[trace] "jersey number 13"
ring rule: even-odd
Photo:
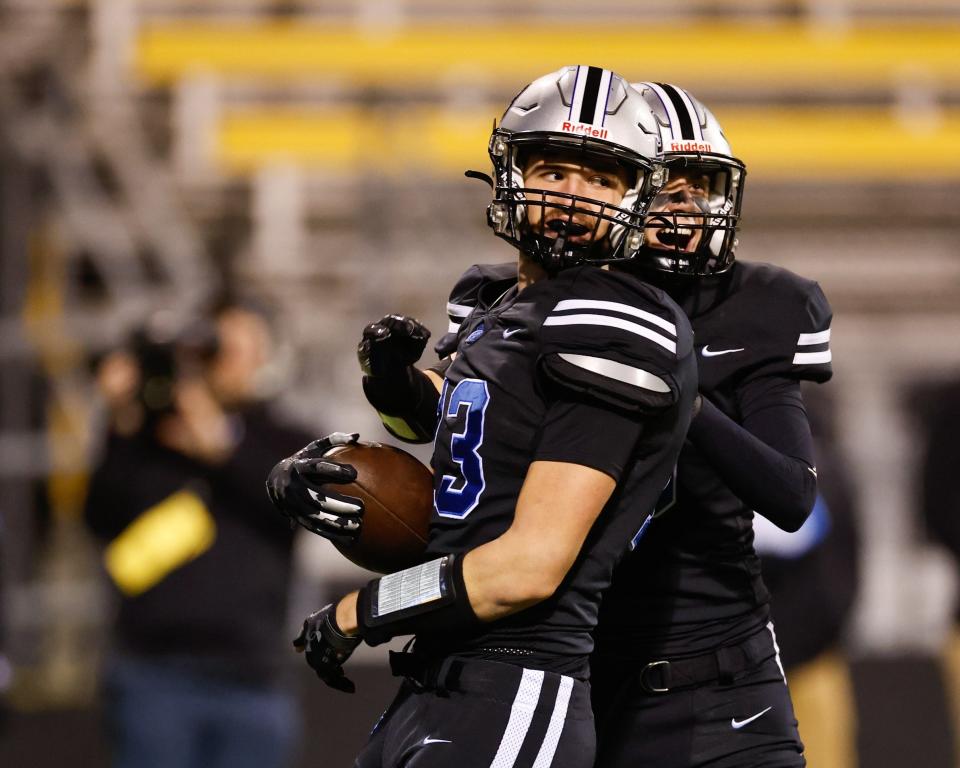
[[[445,381],[440,400],[440,419],[455,419],[462,424],[462,431],[451,433],[449,450],[452,461],[456,466],[454,474],[444,474],[435,492],[435,507],[438,514],[443,517],[463,519],[476,507],[485,486],[483,464],[479,451],[483,438],[485,413],[490,398],[486,382],[475,379],[464,379],[451,389]]]

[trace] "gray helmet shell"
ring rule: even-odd
[[[606,262],[632,258],[639,251],[643,236],[643,213],[665,176],[655,162],[661,150],[660,130],[656,117],[647,102],[622,77],[609,70],[588,66],[568,66],[542,77],[525,87],[512,101],[491,136],[489,150],[494,172],[494,199],[488,209],[488,222],[496,233],[540,261],[550,271],[584,261]],[[550,192],[550,208],[556,208],[556,197],[570,198],[564,205],[570,215],[591,205],[598,227],[601,220],[609,221],[608,234],[584,247],[565,246],[564,237],[532,232],[526,221],[529,205],[548,205],[545,191],[525,188],[521,164],[524,153],[534,150],[574,152],[618,163],[632,170],[634,182],[618,205]]]
[[[624,78],[609,70],[586,66],[570,66],[539,78],[521,91],[506,110],[500,123],[500,129],[513,134],[536,132],[596,139],[646,160],[656,158],[661,150],[659,123],[644,99],[638,99],[636,93]]]
[[[654,112],[662,147],[661,158],[669,175],[700,170],[711,181],[711,187],[701,213],[683,215],[689,228],[691,219],[697,222],[691,228],[700,232],[696,249],[654,247],[652,238],[648,236],[639,259],[645,265],[673,273],[699,275],[720,273],[730,268],[734,262],[746,168],[734,155],[720,124],[712,112],[688,91],[678,86],[666,83],[640,82],[632,84]],[[665,225],[669,218],[651,211],[651,218]]]

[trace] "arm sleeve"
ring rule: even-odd
[[[813,441],[798,382],[784,378],[775,377],[750,381],[741,394],[742,427],[705,398],[700,412],[691,425],[688,436],[692,444],[705,455],[734,493],[745,503],[779,527],[787,531],[797,531],[811,512],[816,499],[816,479],[813,454]]]
[[[368,401],[377,411],[385,428],[394,437],[409,443],[426,443],[431,441],[436,428],[439,395],[432,381],[421,371],[409,365],[400,375],[388,377],[376,377],[364,376],[362,380],[363,391]],[[447,365],[439,365],[430,369],[442,376]]]

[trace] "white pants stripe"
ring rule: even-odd
[[[545,673],[540,670],[524,669],[519,687],[512,705],[510,717],[497,752],[489,768],[513,768],[531,723],[539,699]]]
[[[573,686],[573,678],[566,676],[562,676],[554,706],[544,740],[533,764],[533,768],[550,768],[552,763],[565,722],[569,702]]]
[[[771,635],[772,640],[775,653],[776,662],[785,684],[786,684],[785,672],[780,659],[780,653],[774,629],[774,626],[772,622],[768,622],[766,626]]]

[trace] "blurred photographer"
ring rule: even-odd
[[[172,334],[155,322],[136,334],[130,346],[106,357],[98,367],[98,386],[108,405],[110,424],[105,451],[92,477],[85,513],[88,526],[105,545],[103,564],[119,596],[114,647],[105,677],[105,703],[116,768],[199,766],[229,768],[284,766],[292,763],[298,735],[297,706],[282,678],[280,663],[288,644],[285,627],[293,532],[275,515],[263,489],[263,481],[278,455],[287,455],[308,440],[309,434],[278,422],[257,390],[272,342],[264,317],[247,307],[224,306],[211,322],[197,321]]]

